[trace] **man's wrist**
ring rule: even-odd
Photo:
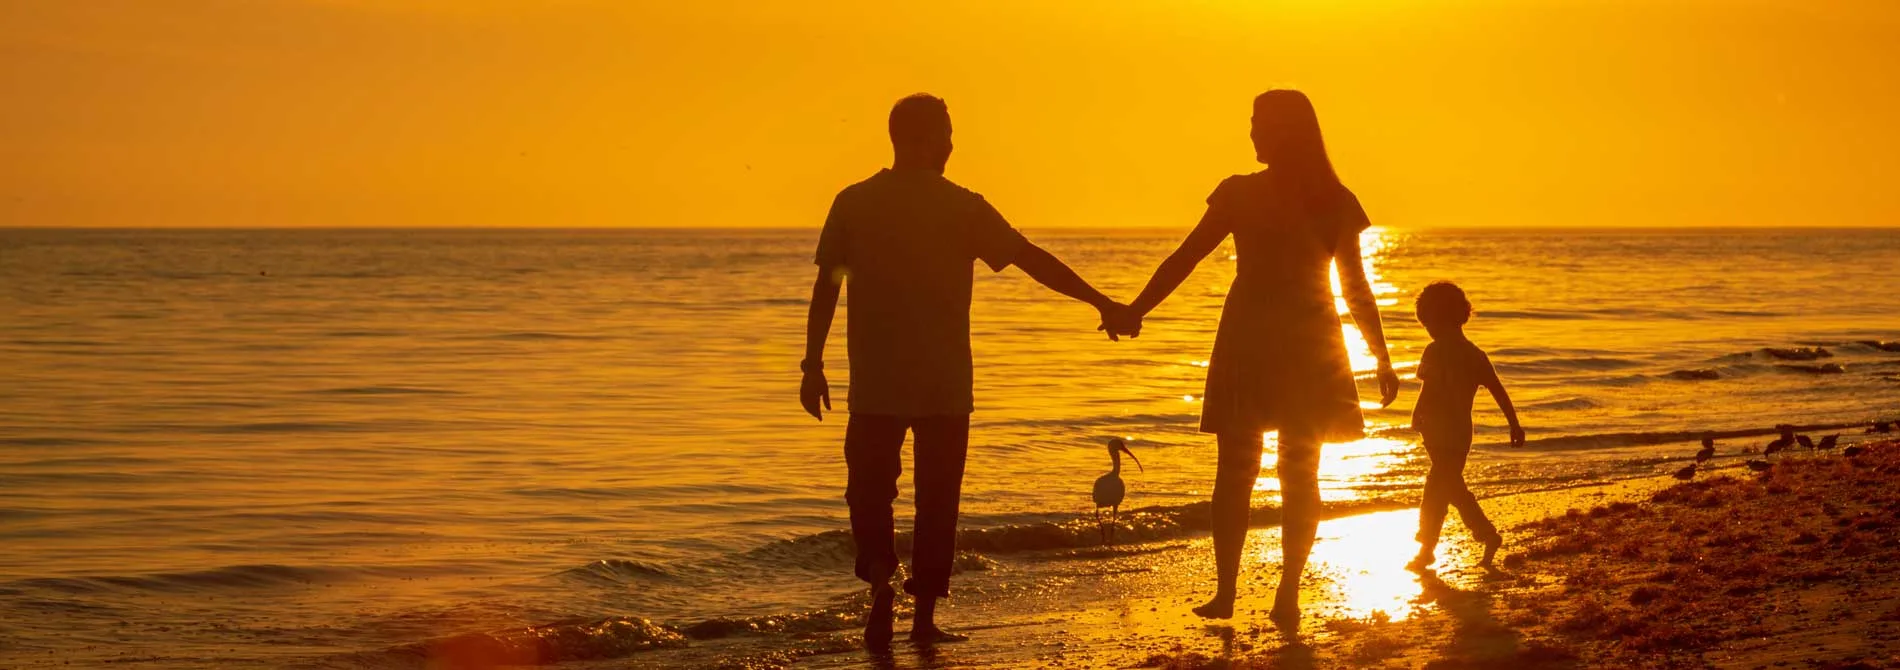
[[[799,365],[801,371],[807,374],[818,373],[822,373],[824,368],[822,359],[807,358],[801,361]]]

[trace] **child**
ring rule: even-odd
[[[1426,286],[1416,301],[1416,316],[1434,341],[1424,350],[1417,374],[1423,385],[1413,417],[1413,427],[1419,432],[1432,463],[1424,487],[1418,536],[1420,551],[1407,568],[1420,572],[1434,563],[1436,545],[1449,506],[1455,506],[1474,537],[1485,545],[1480,567],[1490,568],[1502,540],[1466,485],[1462,473],[1472,442],[1472,413],[1475,393],[1480,386],[1488,389],[1509,422],[1511,446],[1522,446],[1525,438],[1513,406],[1487,355],[1465,337],[1462,328],[1473,311],[1463,291],[1451,282],[1439,281]]]

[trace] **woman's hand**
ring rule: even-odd
[[[1400,381],[1389,361],[1381,361],[1377,373],[1381,396],[1381,408],[1388,407],[1396,400],[1400,387]]]

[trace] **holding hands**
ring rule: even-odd
[[[1111,341],[1119,341],[1119,336],[1126,336],[1132,339],[1139,336],[1143,315],[1131,307],[1118,302],[1111,301],[1099,308],[1101,320],[1098,330],[1105,332]]]

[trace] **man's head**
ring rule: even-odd
[[[1415,312],[1417,319],[1436,340],[1442,335],[1457,333],[1472,315],[1472,307],[1463,290],[1449,281],[1437,281],[1430,284],[1421,291],[1416,301]]]
[[[892,108],[889,119],[889,132],[897,164],[929,167],[942,172],[952,151],[951,125],[946,103],[941,99],[928,94],[919,93],[901,99]]]

